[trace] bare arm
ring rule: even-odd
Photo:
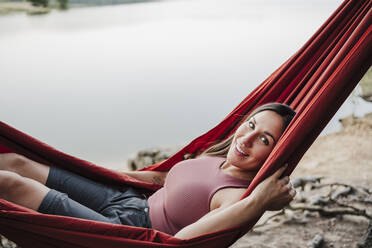
[[[182,239],[189,239],[203,234],[212,232],[235,226],[241,225],[251,220],[260,218],[264,211],[262,204],[253,197],[250,196],[234,204],[222,209],[218,208],[210,212],[194,223],[185,227],[178,232],[175,237]]]
[[[251,221],[259,219],[266,210],[275,210],[283,208],[286,205],[292,200],[295,194],[286,184],[287,179],[279,179],[285,168],[284,166],[271,176],[258,185],[251,195],[244,199],[233,204],[223,208],[221,207],[210,212],[194,223],[180,230],[175,236],[175,237],[183,239],[189,239],[203,234],[212,232],[231,227],[242,225]]]
[[[164,185],[165,179],[168,173],[168,172],[149,171],[130,171],[126,172],[121,172],[136,179],[142,181],[156,184],[160,185]]]

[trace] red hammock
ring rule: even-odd
[[[261,104],[274,101],[286,103],[293,107],[298,113],[247,190],[245,196],[249,195],[255,186],[286,161],[290,164],[287,173],[290,174],[300,159],[357,84],[372,62],[372,15],[371,11],[372,0],[346,0],[341,5],[304,46],[261,84],[228,115],[223,121],[210,131],[197,138],[172,157],[161,163],[145,169],[150,170],[167,171],[187,154],[196,155],[206,149],[213,141],[223,139],[233,132],[240,122],[242,117]],[[243,226],[226,229],[187,240],[181,240],[155,230],[149,229],[104,223],[68,217],[41,214],[0,199],[0,233],[24,247],[61,247],[65,248],[72,247],[112,248],[119,247],[227,247],[244,234],[257,222],[255,220]],[[59,166],[107,184],[118,185],[129,184],[149,194],[158,188],[154,185],[137,181],[121,174],[102,168],[59,151],[5,124],[0,122],[0,153],[11,152],[22,154],[39,162]]]

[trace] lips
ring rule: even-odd
[[[248,154],[243,151],[239,145],[240,144],[236,144],[235,148],[234,150],[237,155],[246,157],[250,155]]]

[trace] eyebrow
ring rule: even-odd
[[[271,137],[273,140],[275,144],[276,142],[276,141],[272,134],[270,132],[266,131],[264,131],[264,133]],[[252,119],[255,125],[257,125],[257,123],[254,117],[252,117]]]

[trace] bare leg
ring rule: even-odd
[[[14,203],[37,211],[42,201],[50,189],[38,182],[34,180],[29,178],[23,177],[16,173],[7,171],[0,171],[0,197],[6,200]]]
[[[0,154],[0,171],[8,171],[16,173],[21,176],[24,177],[36,180],[38,182],[45,185],[49,173],[50,167],[49,166],[36,162],[25,157],[14,153],[10,153],[6,154]]]

